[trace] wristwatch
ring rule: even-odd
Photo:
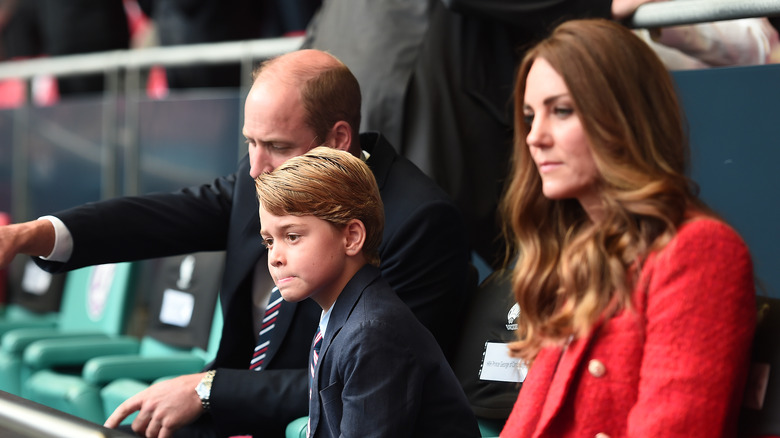
[[[200,399],[204,411],[208,411],[210,408],[210,398],[211,388],[214,376],[215,376],[216,370],[210,370],[204,376],[196,387],[195,390],[197,394]]]

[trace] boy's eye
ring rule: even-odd
[[[286,236],[290,242],[294,242],[298,240],[300,237],[300,235],[292,234],[290,234]]]
[[[271,238],[263,238],[262,240],[262,244],[266,249],[270,249],[272,247],[273,243],[273,239]]]

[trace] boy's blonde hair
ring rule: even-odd
[[[291,158],[272,172],[259,175],[255,180],[257,197],[265,210],[274,215],[314,216],[340,228],[344,227],[351,219],[359,219],[366,227],[366,237],[363,247],[363,254],[369,264],[379,266],[379,258],[378,249],[381,242],[384,224],[384,212],[382,202],[374,175],[365,163],[347,152],[323,146],[312,149],[303,155]]]

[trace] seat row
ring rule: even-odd
[[[0,317],[0,390],[28,399],[99,424],[122,402],[155,381],[178,375],[199,372],[216,354],[222,326],[222,316],[217,297],[224,261],[224,252],[205,252],[142,262],[107,264],[82,268],[65,274],[51,275],[39,269],[28,257],[18,257],[10,268],[8,283],[8,300]],[[140,314],[133,309],[149,309]]]
[[[0,389],[99,424],[123,401],[155,382],[178,375],[200,372],[216,355],[222,326],[222,315],[217,294],[224,264],[224,252],[207,252],[141,262],[93,266],[54,276],[42,271],[28,258],[16,259],[9,272],[8,301],[0,315]],[[490,370],[491,348],[512,341],[519,310],[512,299],[507,271],[496,271],[485,279],[471,298],[462,321],[458,350],[452,360],[453,368],[476,414],[483,437],[497,436],[520,388],[524,373],[514,383],[509,375]],[[771,413],[780,412],[780,375],[773,368],[780,365],[777,337],[780,332],[780,299],[758,297],[758,324],[754,340],[753,365],[740,424],[743,436],[771,435],[780,437],[780,417]],[[148,308],[142,331],[131,334],[131,309]],[[305,436],[307,422],[305,417],[289,424],[287,438]]]

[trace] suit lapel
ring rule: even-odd
[[[319,402],[320,378],[324,374],[326,379],[325,384],[330,384],[327,380],[330,370],[324,363],[330,346],[345,324],[366,287],[379,277],[380,273],[379,269],[370,265],[364,265],[353,277],[345,287],[334,304],[320,350],[320,361],[314,376],[313,387],[310,404],[310,427],[312,431],[316,431],[320,416],[321,407]]]
[[[226,270],[222,292],[231,294],[238,290],[240,284],[253,274],[254,267],[265,250],[261,243],[260,234],[260,226],[257,201],[254,189],[254,181],[249,175],[248,160],[245,156],[240,165],[237,175],[236,188],[233,203],[227,245]]]
[[[546,430],[560,410],[565,402],[575,376],[587,352],[592,344],[601,324],[597,323],[588,336],[582,339],[578,339],[574,340],[563,350],[556,368],[552,372],[552,380],[549,389],[539,421],[535,436],[539,436],[544,435]]]
[[[360,135],[361,147],[368,152],[370,156],[366,163],[370,168],[376,179],[380,192],[384,186],[396,155],[396,153],[392,146],[378,133],[365,133]]]

